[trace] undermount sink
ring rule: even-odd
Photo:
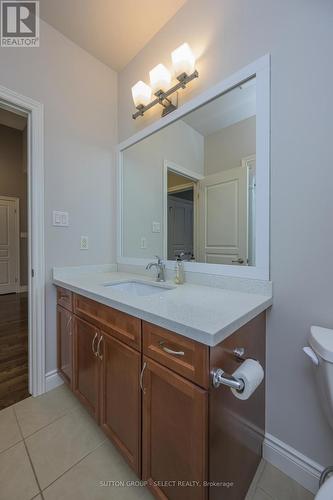
[[[126,293],[137,296],[144,296],[156,294],[163,292],[169,291],[175,288],[169,285],[157,283],[149,283],[131,280],[132,281],[127,281],[115,283],[107,283],[103,286],[113,288],[118,291]]]

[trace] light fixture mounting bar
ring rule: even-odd
[[[140,116],[143,116],[145,112],[153,107],[158,104],[162,105],[164,108],[162,116],[175,109],[178,107],[171,103],[168,97],[182,88],[185,89],[188,83],[194,79],[199,77],[199,73],[196,69],[192,74],[188,75],[185,73],[183,73],[177,77],[178,83],[165,92],[159,91],[155,93],[156,97],[154,100],[147,105],[141,105],[137,106],[138,111],[132,115],[132,118],[135,119]],[[168,112],[168,108],[172,108]]]

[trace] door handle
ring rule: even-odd
[[[103,340],[103,336],[101,336],[98,342],[97,347],[97,351],[96,349],[97,355],[101,361],[103,359],[103,355],[100,352],[100,347],[101,343]]]
[[[236,259],[238,260],[232,260],[232,264],[233,263],[243,264],[244,262],[245,261],[241,258]]]
[[[142,370],[140,376],[140,387],[144,395],[146,393],[146,389],[143,386],[143,380],[144,372],[146,368],[147,364],[148,363],[144,362]]]
[[[171,349],[164,346],[165,342],[166,341],[160,341],[159,344],[163,351],[171,355],[179,356],[183,356],[185,355],[184,351],[175,351]]]
[[[95,332],[95,335],[93,339],[91,347],[92,347],[92,351],[95,356],[97,356],[97,350],[96,352],[94,348],[95,346],[95,342],[98,336],[98,332]]]

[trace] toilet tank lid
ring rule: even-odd
[[[309,342],[311,346],[316,353],[318,355],[325,360],[333,363],[333,330],[317,326],[311,326],[310,333],[310,337]]]

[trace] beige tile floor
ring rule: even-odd
[[[313,500],[314,495],[267,462],[262,459],[245,500]]]
[[[111,481],[135,481],[137,478],[99,428],[66,387],[62,386],[38,398],[29,398],[0,412],[0,500],[110,500],[152,500],[150,493],[143,487],[118,487],[100,483]],[[247,496],[246,500],[311,500],[314,496],[273,467],[262,461]]]

